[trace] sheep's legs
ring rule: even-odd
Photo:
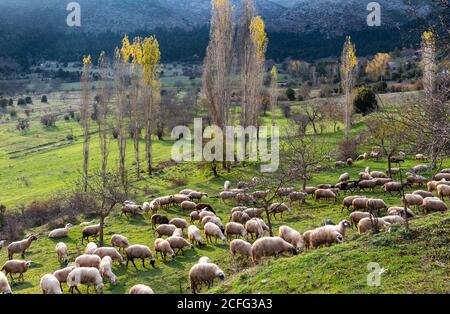
[[[145,259],[142,259],[142,264],[144,268],[146,268],[145,265]]]

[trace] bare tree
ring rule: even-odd
[[[305,112],[313,128],[313,132],[317,135],[319,133],[316,124],[323,119],[323,117],[320,104],[316,102],[313,103],[308,105],[307,105],[305,109]]]
[[[140,125],[140,120],[141,114],[139,106],[139,84],[141,69],[140,65],[142,62],[143,53],[142,48],[142,42],[141,38],[137,37],[133,41],[131,48],[133,60],[132,59],[131,74],[131,80],[130,103],[130,121],[134,147],[135,156],[136,178],[139,179],[140,177],[140,155],[139,153],[140,135],[141,130]]]
[[[100,77],[101,81],[100,86],[100,92],[97,121],[98,127],[100,145],[100,149],[102,157],[101,169],[101,173],[104,180],[106,182],[107,165],[108,161],[110,141],[108,121],[108,115],[109,111],[108,106],[110,98],[110,88],[107,81],[108,75],[108,66],[106,58],[106,54],[102,52],[99,58]]]
[[[80,109],[81,121],[83,132],[83,183],[84,191],[87,192],[88,186],[89,149],[90,133],[89,135],[90,123],[90,113],[89,106],[90,102],[91,78],[91,68],[92,62],[90,56],[88,56],[83,59],[83,71],[81,79],[81,107]]]
[[[206,100],[205,105],[206,105],[211,122],[223,130],[229,121],[229,107],[231,95],[231,88],[232,52],[233,33],[232,16],[232,8],[228,0],[213,0],[212,4],[210,30],[210,37],[203,68],[203,90]],[[226,158],[223,159],[223,167],[227,168]],[[225,157],[226,149],[224,149],[224,157]],[[223,141],[226,142],[225,135]]]
[[[270,84],[269,92],[270,102],[271,118],[272,126],[275,126],[275,112],[277,107],[278,97],[278,70],[276,66],[273,66],[270,73],[270,79],[271,77]]]
[[[116,205],[121,204],[127,199],[127,178],[125,178],[125,185],[122,181],[122,174],[117,172],[107,173],[105,177],[101,172],[94,172],[94,173],[89,181],[89,190],[88,194],[92,197],[90,199],[97,201],[96,208],[94,211],[99,218],[100,229],[99,234],[99,246],[104,246],[104,222]]]

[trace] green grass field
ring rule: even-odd
[[[118,277],[118,285],[106,284],[104,293],[126,293],[132,285],[139,283],[150,285],[156,293],[189,293],[188,270],[202,256],[207,256],[221,267],[227,276],[226,281],[215,286],[209,293],[449,293],[450,287],[448,260],[450,256],[450,213],[443,214],[437,213],[419,217],[411,222],[411,232],[405,232],[402,228],[392,233],[384,231],[376,235],[358,235],[355,230],[350,230],[343,245],[306,252],[295,257],[270,259],[255,267],[247,261],[230,262],[227,245],[209,245],[202,249],[188,250],[173,262],[163,262],[158,258],[155,269],[143,269],[139,262],[138,268],[115,265],[113,271]],[[0,148],[0,203],[13,210],[36,199],[48,197],[51,193],[69,188],[79,176],[82,164],[82,150],[81,127],[75,122],[58,121],[55,128],[47,129],[40,124],[38,118],[48,105],[38,104],[32,117],[32,125],[28,134],[22,135],[16,130],[14,121],[2,121],[0,128],[1,143]],[[216,178],[200,169],[194,163],[181,163],[164,168],[162,172],[153,177],[131,182],[137,202],[149,201],[156,196],[172,194],[184,188],[188,188],[208,192],[209,198],[203,200],[212,204],[224,222],[228,222],[229,210],[235,203],[225,204],[219,201],[218,194],[222,189],[224,180],[230,180],[233,184],[258,174],[258,165],[238,166]],[[39,284],[40,277],[62,267],[54,251],[55,241],[48,239],[49,226],[42,226],[26,232],[38,234],[39,238],[27,252],[26,259],[33,262],[32,268],[27,272],[23,283],[15,282],[12,287],[14,293],[40,293]],[[309,198],[305,205],[292,205],[294,213],[274,222],[275,234],[281,225],[286,224],[302,232],[321,225],[325,218],[337,222],[348,217],[348,212],[341,213],[339,204],[324,202],[318,203]],[[133,218],[121,217],[117,208],[106,221],[105,235],[107,245],[112,234],[117,233],[127,236],[132,244],[144,244],[154,248],[155,234],[149,223],[149,217],[139,215]],[[374,161],[357,161],[350,167],[317,173],[308,185],[336,182],[341,173],[348,171],[353,179],[368,165],[373,170],[386,170],[386,160]],[[69,237],[62,240],[68,244],[71,262],[85,250],[81,242],[81,226],[77,225],[70,230]],[[367,286],[367,264],[375,261],[388,271],[382,275],[381,287]],[[155,141],[153,147],[156,164],[169,160],[173,142],[169,140]],[[92,135],[90,165],[92,169],[100,167],[100,155],[97,135]],[[400,206],[399,195],[384,195],[379,188],[374,192],[364,192],[366,196],[383,198],[389,206]],[[342,130],[333,134],[332,127],[326,125],[323,135],[331,150],[342,137]],[[76,102],[58,100],[58,96],[50,94],[51,106],[64,112]],[[170,218],[177,217],[188,218],[188,213],[174,207],[161,212]],[[111,144],[109,167],[117,167],[117,144],[115,140]],[[134,159],[132,142],[128,142],[127,165],[130,170]],[[363,119],[358,118],[351,133],[356,134],[364,129]],[[288,126],[279,110],[276,115],[277,125]],[[186,184],[173,188],[173,179],[182,177]],[[396,95],[385,95],[385,100],[394,104],[399,102]],[[0,252],[0,264],[4,263],[8,256],[3,248]],[[79,217],[77,222],[96,221],[94,217]],[[419,163],[409,158],[403,167],[410,167]],[[76,141],[69,141],[65,138],[69,132],[75,135]],[[300,109],[305,103],[295,102],[292,110]],[[446,159],[442,167],[450,168],[450,159]],[[144,193],[150,189],[155,192],[151,196]],[[270,115],[262,119],[269,124]],[[300,182],[294,182],[294,186],[300,189]],[[428,178],[433,173],[425,173]]]

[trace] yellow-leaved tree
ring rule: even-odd
[[[89,146],[90,136],[89,132],[90,124],[90,92],[91,88],[90,84],[91,80],[91,71],[92,63],[91,56],[90,55],[83,57],[83,70],[81,80],[81,102],[80,115],[83,134],[83,188],[86,193],[88,189],[88,180]]]
[[[389,54],[385,53],[377,53],[374,58],[374,59],[368,62],[365,71],[369,77],[372,81],[376,81],[380,79],[380,77],[382,81],[383,79],[386,74],[388,68],[388,64],[391,60],[391,58]]]

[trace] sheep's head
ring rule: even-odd
[[[152,258],[150,261],[151,266],[154,268],[155,268],[155,259]]]
[[[97,285],[96,288],[97,292],[99,293],[103,293],[104,284],[102,283],[101,283]]]
[[[174,261],[176,257],[176,255],[174,252],[171,256],[171,260]]]
[[[37,240],[37,236],[33,235],[31,235],[27,238],[29,241],[33,241]]]
[[[67,227],[67,229],[72,227],[73,225],[71,223],[67,223],[65,226],[66,229]]]
[[[26,261],[25,264],[26,268],[31,268],[32,264],[32,262],[30,261]]]
[[[347,220],[344,220],[341,222],[345,229],[346,228],[350,228],[352,227],[351,223]]]
[[[222,280],[226,279],[225,278],[225,274],[219,269],[218,269],[215,274],[215,276]]]

